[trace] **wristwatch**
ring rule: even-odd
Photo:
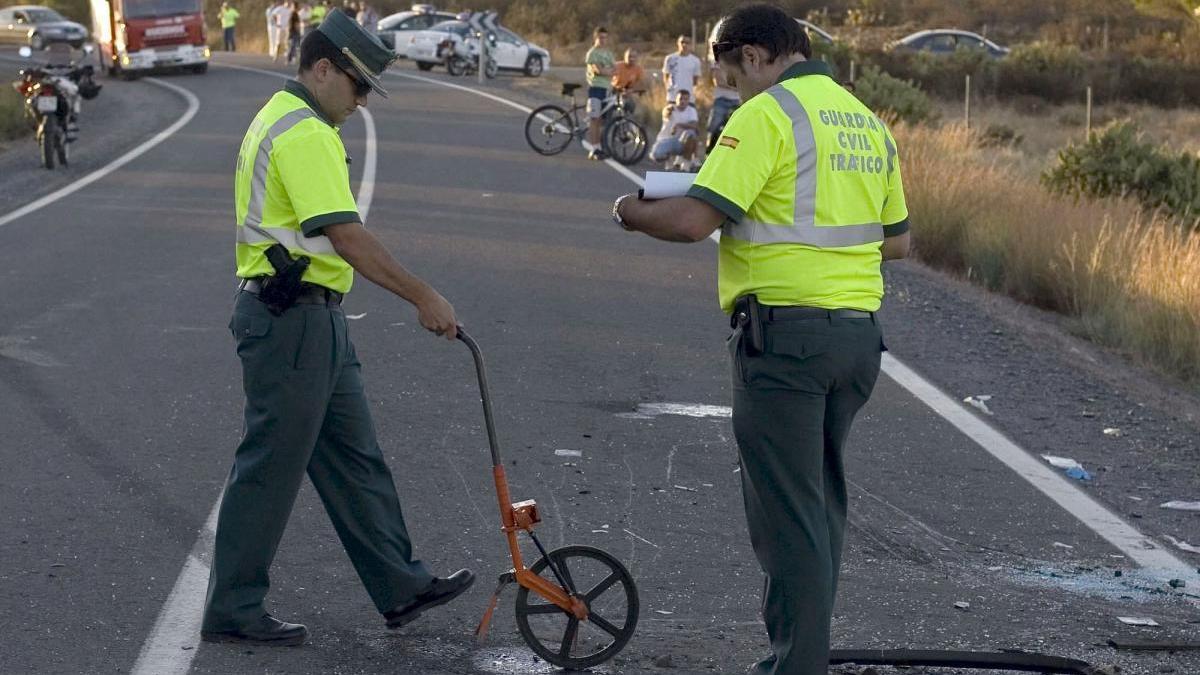
[[[615,223],[627,231],[633,231],[633,229],[624,221],[619,212],[619,208],[624,200],[631,196],[630,194],[626,194],[617,198],[614,202],[612,210],[612,218]]]

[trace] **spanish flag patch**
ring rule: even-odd
[[[729,136],[722,136],[719,141],[719,145],[730,147],[732,149],[736,149],[739,143],[739,139]]]

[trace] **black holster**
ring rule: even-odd
[[[731,316],[731,327],[742,329],[745,351],[747,356],[760,356],[765,349],[764,342],[762,309],[755,294],[749,294],[736,298],[734,306],[734,310]]]
[[[266,256],[277,274],[260,279],[261,289],[258,296],[272,314],[280,316],[295,303],[303,289],[302,277],[311,262],[310,258],[305,255],[293,260],[285,247],[277,243],[266,250]]]

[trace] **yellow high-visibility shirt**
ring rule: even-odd
[[[324,118],[308,90],[294,79],[268,101],[251,123],[240,148],[235,183],[235,210],[237,222],[237,275],[245,279],[276,273],[264,253],[275,242],[287,248],[293,258],[307,256],[312,260],[302,280],[345,293],[353,283],[353,269],[336,251],[321,231],[325,226],[347,222],[362,222],[350,187],[349,160],[336,127]]]
[[[736,297],[755,293],[762,304],[878,311],[882,299],[881,248],[884,237],[900,235],[908,230],[908,216],[895,142],[889,130],[867,107],[832,79],[830,68],[821,61],[803,61],[789,68],[775,85],[747,101],[733,115],[687,194],[712,205],[727,216],[721,235],[719,258],[719,297],[722,308],[731,314]]]

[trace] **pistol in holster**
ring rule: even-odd
[[[280,316],[295,303],[303,289],[302,278],[312,259],[304,255],[294,260],[285,247],[277,243],[266,250],[266,257],[277,273],[262,279],[259,297],[273,315]]]
[[[748,356],[760,356],[764,350],[764,340],[762,314],[763,310],[754,294],[749,294],[736,298],[731,319],[731,327],[742,329],[744,347]]]

